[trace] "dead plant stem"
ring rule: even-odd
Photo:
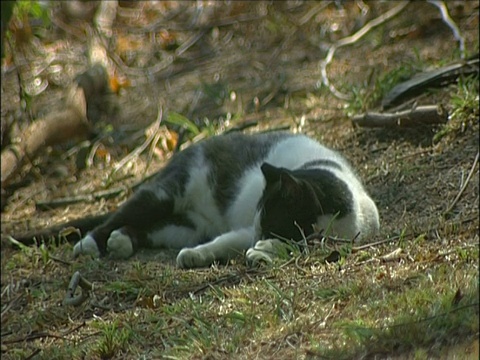
[[[443,214],[443,216],[446,216],[454,207],[462,195],[468,184],[470,180],[473,175],[475,169],[479,159],[479,153],[478,151],[474,161],[469,173],[459,192],[451,204]]]

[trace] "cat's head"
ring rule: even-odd
[[[306,236],[313,232],[313,226],[317,221],[318,216],[322,215],[322,207],[312,186],[311,179],[288,169],[275,167],[267,163],[265,163],[260,167],[266,181],[266,185],[261,199],[259,203],[260,225],[260,237],[266,238],[278,237],[298,241],[302,239],[302,235],[299,228],[301,228]]]

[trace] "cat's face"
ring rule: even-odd
[[[259,204],[260,210],[260,219],[261,237],[265,239],[275,237],[298,241],[302,239],[302,235],[299,228],[301,228],[306,236],[313,232],[313,226],[317,221],[318,216],[322,214],[321,206],[312,188],[307,179],[300,178],[296,176],[294,171],[281,168],[277,168],[266,163],[264,163],[261,168],[266,181],[266,186]]]

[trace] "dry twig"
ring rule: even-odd
[[[352,248],[352,253],[358,252],[358,251],[373,247],[379,245],[387,243],[396,241],[400,239],[400,236],[395,236],[388,239],[381,240],[376,242],[370,243],[364,245],[353,247]]]
[[[84,202],[86,203],[93,202],[97,201],[101,199],[108,199],[119,195],[128,190],[124,187],[116,188],[104,191],[100,191],[92,194],[81,195],[69,197],[60,198],[51,200],[39,201],[35,204],[37,210],[48,210],[56,208]]]
[[[391,252],[380,257],[381,260],[385,262],[393,261],[401,258],[402,257],[401,252],[402,254],[402,248],[398,247],[400,248],[397,248]]]
[[[17,303],[19,299],[25,295],[22,293],[18,295],[14,298],[14,299],[10,301],[6,307],[1,311],[0,318],[2,322],[5,320],[5,317],[4,317],[13,306]],[[2,303],[4,304],[5,302],[2,298]]]
[[[1,156],[1,183],[2,187],[6,186],[11,179],[18,171],[27,159],[33,159],[39,151],[47,146],[64,142],[75,138],[87,136],[90,133],[93,119],[89,119],[89,103],[92,103],[93,99],[97,100],[106,94],[108,86],[108,77],[104,68],[98,65],[91,68],[78,76],[75,82],[73,82],[67,90],[67,95],[64,110],[57,112],[52,112],[42,119],[38,119],[25,129],[22,135],[22,139],[17,143],[13,144],[2,151]]]
[[[24,163],[26,159],[33,159],[40,149],[53,144],[63,142],[71,139],[76,136],[85,136],[89,131],[89,124],[86,115],[86,103],[83,88],[82,90],[77,84],[73,84],[70,90],[69,97],[71,100],[67,102],[66,108],[61,112],[49,114],[46,118],[36,120],[24,131],[22,141],[12,145],[4,150],[1,155],[1,179],[2,187],[7,185],[7,181],[11,179],[18,171]]]
[[[459,28],[450,16],[446,5],[444,1],[434,0],[428,0],[428,2],[435,6],[440,10],[443,20],[452,31],[455,38],[459,44],[460,55],[462,59],[465,58],[465,41],[460,32]]]
[[[25,358],[25,360],[29,360],[32,359],[41,352],[41,349],[36,349],[31,353],[33,354],[31,354]]]

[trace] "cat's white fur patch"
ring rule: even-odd
[[[187,217],[194,223],[198,233],[208,236],[228,231],[229,229],[223,221],[223,217],[215,201],[215,195],[211,187],[209,178],[211,174],[211,170],[207,164],[200,162],[191,169],[189,174],[190,178],[185,187],[185,195],[181,198],[177,198],[175,202],[175,211],[180,211],[186,213]]]
[[[283,167],[289,169],[293,169],[298,168],[298,166],[307,162],[319,159],[326,159],[342,165],[343,166],[348,167],[348,163],[346,161],[341,155],[334,151],[305,136],[298,136],[284,139],[274,146],[264,161],[276,167]]]
[[[100,257],[100,252],[96,243],[96,242],[92,236],[88,235],[75,244],[73,251],[74,258],[80,255],[91,255],[95,257]]]
[[[257,204],[262,195],[263,190],[265,186],[265,180],[260,168],[253,168],[253,169],[246,171],[239,182],[241,185],[238,189],[238,194],[228,210],[226,214],[227,219],[230,226],[235,228],[250,227],[257,211]]]
[[[132,242],[129,236],[123,233],[119,230],[113,230],[107,242],[107,249],[109,256],[115,259],[126,259],[130,257],[133,253],[133,247]]]
[[[148,234],[148,238],[151,243],[153,248],[162,248],[162,247],[170,249],[182,249],[186,247],[193,247],[198,244],[201,240],[201,236],[199,236],[199,232],[194,229],[185,226],[173,225],[167,225],[162,228],[158,230],[152,232]]]

